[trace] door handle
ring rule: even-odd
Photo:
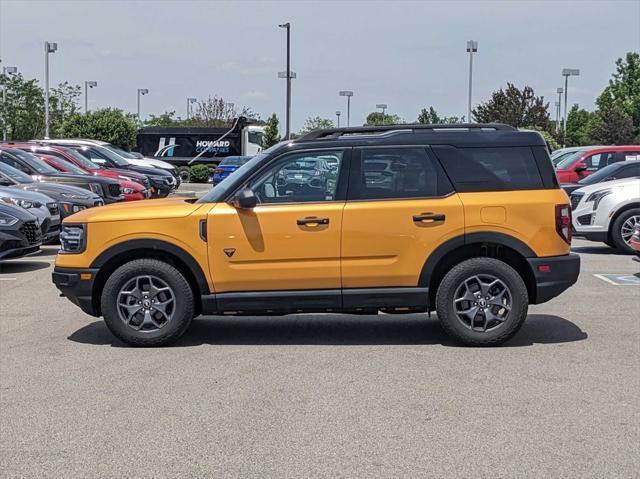
[[[422,213],[422,214],[413,216],[413,221],[417,223],[427,223],[440,222],[444,222],[446,217],[445,214]]]
[[[329,218],[323,218],[307,217],[309,218],[298,219],[297,221],[297,225],[302,226],[315,227],[319,225],[325,225],[329,224]]]

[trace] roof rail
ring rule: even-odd
[[[396,131],[414,131],[419,130],[442,131],[453,131],[458,130],[462,131],[475,130],[496,130],[516,131],[516,128],[502,123],[472,123],[470,124],[403,124],[384,126],[371,126],[359,127],[335,128],[312,131],[297,139],[297,141],[306,141],[331,138],[335,139],[343,136],[358,135],[379,135]]]

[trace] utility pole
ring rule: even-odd
[[[7,132],[6,109],[6,91],[7,87],[6,84],[3,87],[3,107],[5,107],[5,112],[3,120],[3,141],[7,141]],[[3,75],[9,75],[17,73],[17,67],[13,66],[9,66],[5,67],[3,65],[2,71]]]
[[[472,80],[473,58],[473,53],[476,53],[478,48],[478,42],[471,40],[467,42],[467,46],[466,50],[469,54],[469,82],[468,101],[468,105],[467,122],[471,123],[472,95]]]
[[[286,30],[286,77],[286,124],[285,137],[288,141],[290,139],[291,125],[291,82],[292,76],[290,60],[290,22],[278,25],[281,28],[285,28]]]
[[[48,138],[49,136],[49,54],[57,52],[57,43],[51,43],[46,41],[44,42],[45,52],[45,137]]]
[[[88,112],[88,89],[90,88],[97,87],[97,82],[95,81],[85,81],[85,114],[89,113]]]

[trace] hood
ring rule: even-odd
[[[56,202],[51,198],[41,193],[36,192],[26,191],[22,189],[18,186],[14,186],[10,187],[0,187],[0,197],[4,197],[20,199],[40,203],[44,205]]]
[[[119,179],[126,181],[124,178],[130,178],[134,180],[144,180],[146,174],[139,173],[134,170],[115,168],[103,168],[102,171],[112,173],[118,175]]]
[[[74,214],[70,222],[75,223],[81,223],[123,221],[177,218],[187,217],[203,205],[195,203],[191,200],[179,197],[169,197],[171,198],[145,200],[130,202],[126,202],[116,203],[101,207],[84,210]]]
[[[160,168],[167,170],[175,170],[175,167],[169,163],[164,161],[147,157],[142,158],[138,158],[126,159],[131,163],[136,165]]]
[[[24,184],[17,186],[26,191],[41,193],[59,201],[80,200],[98,200],[101,198],[97,195],[92,193],[88,190],[74,186],[43,182],[38,182],[34,183]]]
[[[598,183],[582,187],[574,192],[588,194],[593,193],[593,192],[610,188],[618,188],[622,190],[629,190],[629,193],[640,198],[640,178],[625,178],[627,179],[622,179]]]
[[[161,168],[152,167],[146,166],[141,166],[132,163],[129,168],[134,171],[145,175],[154,176],[166,176],[173,177],[171,173]]]

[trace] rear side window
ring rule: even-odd
[[[458,192],[499,191],[538,189],[543,189],[545,186],[532,151],[530,147],[460,148],[445,146],[434,146],[433,148]]]
[[[350,176],[348,199],[353,200],[399,199],[412,198],[423,198],[443,196],[453,191],[452,187],[441,168],[427,153],[426,149],[419,147],[393,147],[391,148],[363,148],[358,151],[354,159]]]

